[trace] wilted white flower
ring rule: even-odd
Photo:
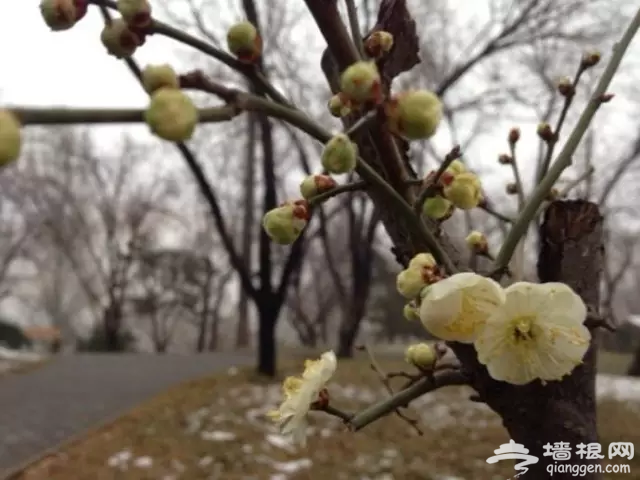
[[[420,318],[425,328],[433,335],[447,341],[456,341],[464,343],[472,343],[490,315],[505,302],[505,294],[503,288],[493,280],[471,272],[463,272],[444,279],[430,286],[421,304],[420,311]]]
[[[488,320],[475,342],[479,361],[486,366],[490,375],[495,379],[518,385],[526,384],[536,379],[547,380],[557,380],[570,373],[582,360],[589,346],[591,335],[588,329],[584,326],[587,310],[581,298],[567,285],[560,283],[534,284],[526,282],[518,282],[505,289],[506,301],[503,307],[495,312]]]
[[[302,445],[306,445],[307,415],[313,402],[318,400],[319,394],[336,371],[337,361],[334,351],[329,351],[322,354],[319,360],[305,360],[305,369],[301,377],[287,377],[283,383],[284,401],[277,410],[270,411],[267,415],[279,425],[282,435],[292,435],[294,441]]]

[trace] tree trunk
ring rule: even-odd
[[[216,315],[211,321],[210,326],[210,330],[208,350],[211,351],[217,351],[219,346],[219,319]]]
[[[106,351],[111,352],[117,352],[121,350],[120,331],[120,316],[119,308],[111,303],[105,311],[103,318]]]
[[[636,350],[634,354],[634,356],[627,373],[630,376],[639,377],[640,375],[640,345]]]
[[[571,473],[561,473],[550,470],[555,463],[551,456],[544,456],[544,445],[548,443],[567,442],[572,450],[571,459],[565,463],[593,468],[600,460],[580,459],[575,453],[577,445],[598,442],[596,419],[595,379],[596,371],[596,337],[593,331],[591,345],[581,365],[561,381],[549,382],[545,387],[538,381],[520,387],[493,380],[478,362],[472,346],[452,343],[452,347],[471,376],[473,386],[478,392],[482,400],[501,416],[504,425],[514,441],[525,446],[531,455],[539,457],[539,463],[530,466],[528,471],[518,478],[536,480],[551,477],[555,480],[572,480],[576,477]],[[599,283],[602,266],[602,218],[596,205],[586,201],[556,201],[549,206],[541,230],[541,247],[538,265],[538,275],[542,283],[556,281],[566,283],[577,292],[588,306],[597,306],[599,298]],[[582,479],[594,480],[603,478],[601,474],[588,472]]]
[[[275,328],[278,313],[269,308],[269,307],[259,309],[258,353],[258,365],[257,370],[259,374],[273,377],[276,373],[276,347]]]

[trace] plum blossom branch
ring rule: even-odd
[[[613,48],[613,54],[600,79],[587,105],[557,158],[552,166],[533,192],[512,227],[496,258],[495,269],[500,270],[507,266],[521,238],[525,235],[532,220],[535,216],[540,206],[545,200],[549,192],[562,173],[571,163],[574,153],[597,111],[605,99],[605,95],[615,73],[619,67],[626,51],[640,27],[640,9],[639,9],[620,40]]]
[[[453,161],[461,157],[462,153],[459,145],[455,145],[452,149],[445,157],[445,158],[431,179],[429,179],[429,184],[423,189],[415,202],[413,207],[416,214],[420,217],[423,204],[424,204],[427,199],[435,194],[439,180]]]

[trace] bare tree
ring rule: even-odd
[[[145,152],[126,138],[114,155],[98,154],[98,148],[87,131],[81,132],[53,130],[42,132],[37,145],[29,151],[21,167],[21,186],[29,201],[29,216],[40,225],[38,243],[45,253],[48,245],[66,259],[86,298],[88,307],[95,321],[100,323],[104,331],[107,350],[117,350],[120,332],[125,314],[123,308],[131,271],[131,245],[160,225],[159,221],[172,215],[168,205],[178,194],[176,186],[169,176],[140,175],[145,168]]]

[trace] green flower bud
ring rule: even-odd
[[[332,116],[339,118],[343,117],[351,113],[351,109],[349,101],[344,94],[338,93],[332,97],[328,102],[328,108]]]
[[[336,187],[337,183],[332,177],[325,175],[312,175],[305,178],[300,185],[300,191],[303,198],[308,199],[330,190]]]
[[[187,140],[192,136],[199,118],[198,111],[192,101],[185,93],[180,90],[171,88],[161,88],[153,93],[150,103],[145,113],[145,120],[154,134],[166,140],[177,142]]]
[[[334,136],[325,146],[321,156],[322,166],[329,172],[335,174],[341,174],[348,173],[354,170],[357,163],[358,149],[356,144],[352,142],[348,136],[342,133]]]
[[[367,61],[359,61],[348,67],[341,75],[341,91],[352,101],[356,103],[363,103],[371,101],[375,102],[376,104],[381,102],[382,98],[381,80],[379,72],[375,62]]]
[[[418,344],[412,345],[406,349],[405,356],[406,362],[415,366],[421,370],[428,370],[434,367],[437,360],[437,355],[435,349],[430,345],[426,343],[422,343]]]
[[[472,231],[466,238],[466,243],[469,248],[474,252],[478,254],[488,254],[488,241],[485,235],[478,231]]]
[[[434,268],[438,266],[432,254],[426,253],[420,253],[413,257],[408,266],[409,269],[414,268]]]
[[[478,206],[482,198],[481,193],[481,186],[479,178],[474,173],[468,172],[456,175],[450,185],[444,187],[444,196],[457,207],[464,210],[472,209]]]
[[[437,96],[432,92],[425,90],[415,90],[401,93],[392,98],[385,106],[385,110],[388,118],[388,124],[391,131],[409,140],[413,140],[429,138],[434,135],[441,121],[443,112],[442,108],[442,104]]]
[[[134,27],[141,28],[149,26],[151,22],[151,7],[148,0],[117,0],[117,8],[122,17],[127,24]]]
[[[0,109],[0,168],[17,160],[20,154],[22,139],[20,122],[13,112],[5,109]]]
[[[394,43],[394,39],[392,34],[386,31],[374,31],[367,38],[364,43],[365,52],[370,58],[378,59],[389,53],[392,48]]]
[[[261,56],[263,47],[262,40],[257,30],[253,24],[245,21],[234,25],[227,31],[227,44],[229,51],[235,55],[241,62],[249,64],[255,63],[257,59]]]
[[[288,202],[283,205],[269,211],[264,215],[262,223],[264,229],[267,234],[275,243],[283,245],[292,244],[299,236],[306,226],[309,218],[309,212],[307,208],[301,205],[298,205],[293,202]]]
[[[41,14],[46,24],[53,31],[60,31],[67,30],[74,26],[77,22],[86,12],[86,0],[79,2],[75,0],[41,0],[40,5]]]
[[[396,282],[397,291],[404,297],[408,299],[413,299],[418,296],[422,288],[424,288],[427,284],[423,276],[421,269],[409,268],[398,274]]]
[[[151,94],[161,88],[167,88],[180,89],[180,83],[177,74],[171,66],[167,64],[161,65],[147,65],[142,72],[142,82],[147,93]]]
[[[454,207],[452,203],[448,200],[438,195],[426,199],[422,210],[423,214],[428,217],[437,220],[441,220],[447,218],[451,214]]]
[[[457,174],[464,173],[468,171],[465,165],[461,160],[457,159],[451,162],[446,170],[446,172],[451,174],[454,178]]]
[[[120,58],[130,57],[143,42],[143,39],[136,33],[132,31],[124,20],[120,18],[112,21],[109,25],[105,25],[101,34],[101,40],[110,55]]]
[[[419,309],[415,304],[414,302],[410,302],[405,305],[403,309],[403,315],[406,320],[411,321],[415,321],[420,319],[419,313]]]

